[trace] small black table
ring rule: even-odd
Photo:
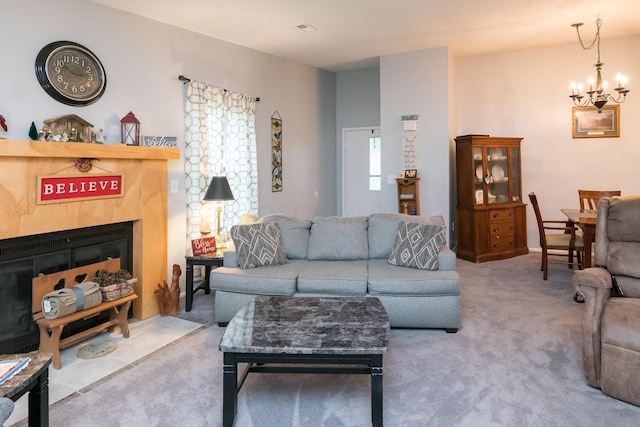
[[[229,323],[220,343],[220,349],[223,353],[223,427],[233,427],[237,406],[237,395],[249,372],[359,374],[371,375],[371,418],[373,426],[383,426],[383,355],[387,349],[390,328],[387,314],[379,299],[366,297],[300,297],[258,296],[237,313]],[[238,363],[249,364],[238,382]]]
[[[28,425],[31,427],[47,427],[49,423],[48,369],[53,357],[52,353],[34,351],[29,353],[0,355],[0,360],[15,359],[29,357],[31,360],[28,365],[15,375],[0,386],[0,396],[9,398],[15,402],[26,393],[29,393],[28,408]]]
[[[217,252],[209,255],[195,256],[186,256],[186,297],[185,308],[186,312],[191,311],[193,302],[193,295],[198,291],[202,289],[206,292],[204,293],[209,295],[211,291],[210,287],[209,278],[212,267],[221,267],[223,264],[223,256],[222,252]],[[193,275],[193,266],[200,265],[205,266],[205,276],[203,281],[194,290]]]

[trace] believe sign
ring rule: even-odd
[[[58,203],[92,199],[120,197],[123,195],[123,175],[84,175],[80,176],[70,176],[66,177],[54,176],[38,177],[37,200],[37,204]]]

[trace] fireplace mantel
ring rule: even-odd
[[[129,146],[120,144],[116,145],[63,142],[46,142],[36,141],[6,140],[0,139],[0,157],[36,157],[59,158],[86,158],[109,159],[163,159],[167,160],[172,159],[179,159],[180,153],[178,148],[159,148],[151,147]]]
[[[118,145],[7,140],[0,139],[0,220],[0,239],[10,238],[112,223],[132,221],[134,238],[133,247],[133,274],[139,279],[135,289],[139,297],[134,303],[133,313],[136,318],[144,319],[158,313],[157,301],[153,292],[158,284],[167,279],[167,206],[168,160],[181,158],[179,148],[158,148]],[[63,203],[36,204],[36,190],[38,177],[48,175],[72,175],[101,173],[105,171],[124,175],[123,196],[118,198],[81,200]],[[94,158],[92,171],[80,173],[74,166],[78,158]]]

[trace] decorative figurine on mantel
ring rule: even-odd
[[[8,127],[7,127],[5,118],[1,115],[0,116],[0,127],[6,132],[8,131]]]
[[[93,125],[78,116],[74,114],[70,114],[44,120],[42,134],[45,141],[57,141],[82,142],[89,143],[93,142],[94,137],[93,130]]]
[[[104,144],[106,141],[106,137],[103,129],[101,127],[98,132],[95,135],[95,143],[100,144]]]

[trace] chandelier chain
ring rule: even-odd
[[[598,63],[600,63],[600,29],[602,21],[599,17],[596,21],[596,28],[597,26],[596,34],[593,40],[590,45],[586,46],[585,45],[580,35],[579,28],[582,24],[574,24],[577,34],[579,40],[583,50],[591,50],[597,42],[597,51]]]

